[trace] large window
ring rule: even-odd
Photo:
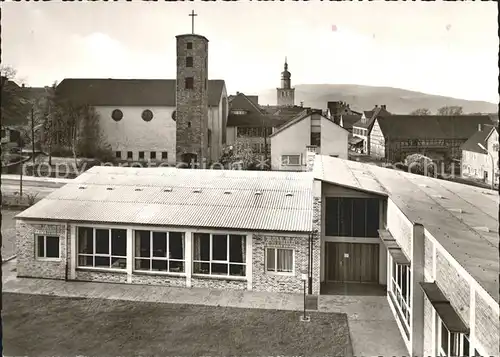
[[[135,270],[142,271],[153,271],[168,272],[183,273],[185,268],[184,245],[184,234],[181,232],[167,232],[145,231],[139,230],[135,232]]]
[[[321,144],[321,133],[319,132],[311,132],[311,136],[310,139],[311,145],[316,146],[320,146]]]
[[[436,328],[437,336],[436,340],[437,346],[437,356],[474,356],[478,355],[477,352],[471,354],[470,347],[469,337],[467,334],[450,332],[437,314],[436,324]]]
[[[121,269],[126,269],[126,229],[103,229],[84,227],[78,227],[78,267],[85,267]]]
[[[282,165],[289,166],[299,166],[300,164],[300,155],[282,155],[281,159],[282,163]]]
[[[395,301],[403,320],[402,322],[409,328],[411,315],[411,270],[409,265],[403,265],[395,263],[391,257],[392,266],[391,273],[390,290],[394,297],[393,301]]]
[[[294,252],[292,249],[272,248],[266,248],[266,271],[268,272],[289,274],[293,274],[294,270],[293,268],[294,264]]]
[[[338,198],[326,197],[326,211],[325,232],[327,236],[358,237],[378,237],[378,232],[380,219],[379,212],[379,204],[380,200],[375,198],[348,198],[340,197]]]
[[[245,276],[246,248],[246,237],[241,235],[212,234],[202,233],[195,233],[193,245],[193,274]]]
[[[38,235],[36,238],[36,255],[38,259],[59,259],[60,257],[59,240],[59,236],[47,236]]]

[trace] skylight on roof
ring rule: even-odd
[[[465,212],[461,209],[459,208],[449,208],[448,210],[452,212],[463,213]]]
[[[135,191],[142,191],[142,189],[140,188],[136,188]]]
[[[164,192],[172,192],[172,188],[166,188],[165,187]]]
[[[443,199],[445,199],[445,197],[439,194],[435,195],[433,195],[434,198]]]
[[[86,187],[82,186],[80,186],[79,189],[86,189]]]
[[[106,190],[113,190],[113,188],[111,187],[107,187]]]
[[[291,197],[294,195],[290,192],[288,192],[284,195],[287,197]]]
[[[196,193],[201,193],[201,189],[194,189],[193,192]]]
[[[232,192],[228,190],[224,191],[224,194],[231,194]]]
[[[257,191],[256,190],[255,195],[262,195],[262,192],[261,191]]]

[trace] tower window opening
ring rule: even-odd
[[[193,67],[193,57],[186,57],[186,67]]]
[[[192,77],[186,77],[185,80],[185,89],[193,89],[194,87],[194,78]]]
[[[189,129],[190,127],[191,129],[191,122],[189,122],[187,124]]]
[[[186,47],[188,49],[192,49],[193,47],[193,46],[192,42],[187,42]]]

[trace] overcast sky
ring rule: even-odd
[[[64,78],[175,78],[175,35],[191,32],[191,19],[188,15],[192,9],[196,11],[195,32],[209,38],[209,78],[224,79],[230,94],[239,91],[249,94],[278,86],[285,56],[287,56],[293,85],[326,83],[389,86],[460,98],[498,102],[498,59],[497,4],[493,2],[337,2],[312,0],[308,2],[261,2],[241,0],[237,2],[124,2],[68,3],[52,2],[39,3],[27,2],[2,4],[2,63],[12,65],[29,86],[49,85]]]

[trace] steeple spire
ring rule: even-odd
[[[284,70],[287,71],[288,67],[287,61],[287,57],[285,56]]]

